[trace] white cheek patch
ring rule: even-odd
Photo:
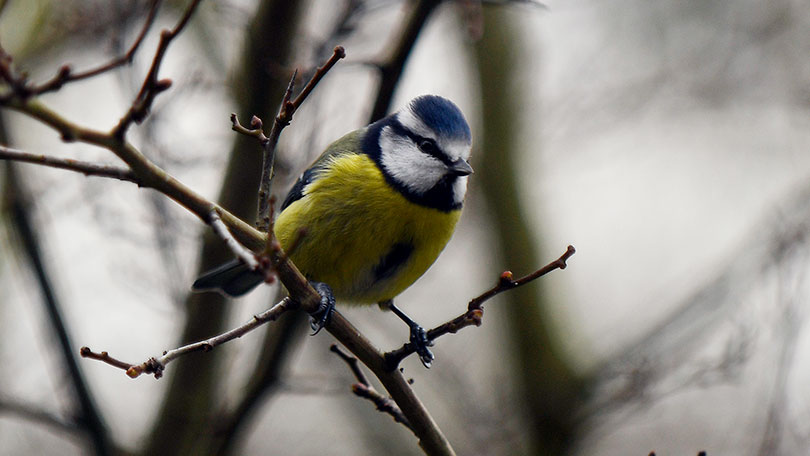
[[[425,193],[436,185],[446,172],[446,166],[439,160],[422,152],[409,138],[394,134],[390,127],[384,127],[380,134],[379,144],[381,149],[381,156],[380,160],[387,173],[396,181],[415,193]]]

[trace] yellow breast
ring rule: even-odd
[[[275,233],[283,248],[288,249],[303,228],[304,233],[290,258],[309,279],[326,283],[331,286],[337,299],[355,303],[373,303],[393,298],[407,288],[425,272],[435,260],[450,238],[460,215],[460,210],[445,212],[412,203],[386,183],[383,174],[367,155],[345,154],[330,158],[330,162],[317,178],[304,189],[304,196],[291,204],[279,215],[275,223]]]

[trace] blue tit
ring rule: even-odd
[[[471,150],[471,131],[459,108],[449,100],[435,95],[425,95],[414,99],[401,110],[367,126],[349,133],[336,141],[302,174],[285,199],[274,224],[274,233],[284,249],[296,243],[290,258],[310,281],[328,284],[339,302],[350,304],[379,304],[390,308],[411,327],[411,340],[421,345],[429,345],[423,330],[394,306],[392,300],[417,280],[432,265],[451,237],[461,213],[469,176],[473,171],[468,162]],[[263,282],[263,276],[236,260],[203,275],[193,285],[194,290],[215,290],[231,296],[240,296]],[[424,364],[428,365],[433,355],[423,346],[419,354]]]

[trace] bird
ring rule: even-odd
[[[425,330],[394,305],[393,300],[425,273],[435,261],[453,235],[463,207],[469,176],[474,172],[469,162],[472,146],[471,130],[462,112],[452,101],[438,95],[423,95],[413,99],[398,111],[336,140],[304,171],[288,193],[273,224],[273,231],[282,248],[291,250],[290,259],[323,296],[328,294],[342,304],[379,304],[381,308],[391,310],[409,326],[411,341],[426,368],[434,359]],[[263,272],[253,270],[238,260],[233,260],[200,276],[191,287],[196,291],[211,290],[235,297],[247,293],[265,280]]]

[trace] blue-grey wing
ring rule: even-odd
[[[329,164],[330,160],[336,156],[348,153],[360,153],[361,139],[365,129],[360,129],[349,133],[329,145],[322,155],[302,174],[287,194],[281,206],[281,212],[291,204],[303,197],[306,187],[312,182],[317,179],[320,172]]]

